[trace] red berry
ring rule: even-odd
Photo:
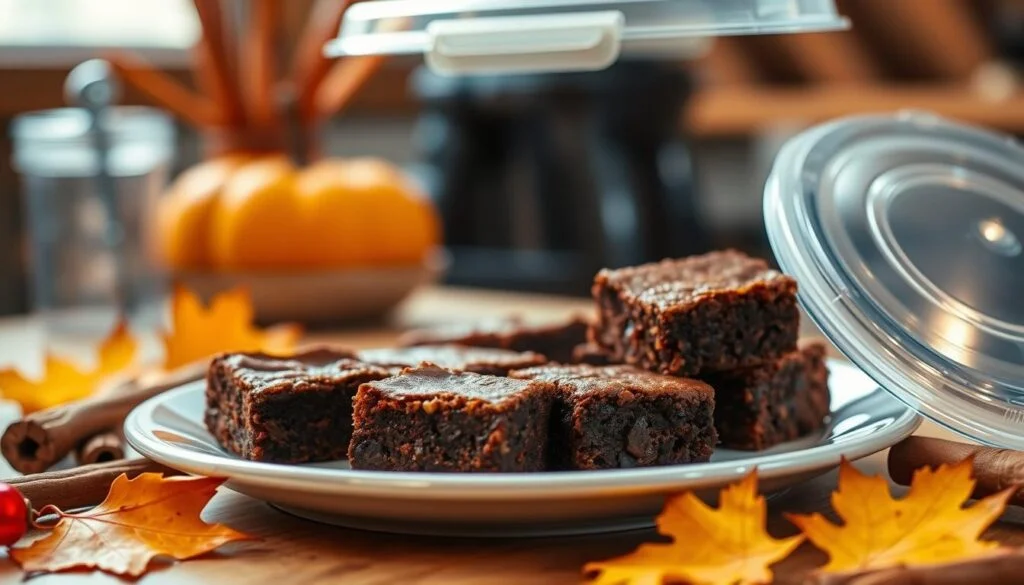
[[[29,518],[26,500],[18,490],[8,484],[0,483],[0,546],[10,546],[16,543],[27,531]]]

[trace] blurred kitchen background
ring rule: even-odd
[[[680,48],[679,54],[625,61],[599,73],[497,78],[447,79],[431,75],[414,59],[390,59],[342,115],[331,121],[323,149],[332,156],[378,156],[402,166],[422,183],[440,212],[451,263],[443,279],[455,285],[585,295],[595,269],[732,246],[769,256],[761,220],[761,189],[779,144],[806,125],[851,113],[920,109],[1015,134],[1024,133],[1024,89],[1018,83],[1024,59],[1024,0],[842,0],[838,8],[854,23],[850,32],[722,39]],[[0,0],[0,315],[26,311],[29,297],[22,177],[12,169],[11,121],[23,112],[65,106],[63,88],[69,69],[111,47],[132,47],[186,83],[199,26],[190,0]],[[291,47],[316,0],[282,1],[281,47]],[[192,128],[178,123],[171,176],[196,163],[202,153]],[[150,104],[127,87],[122,104]]]

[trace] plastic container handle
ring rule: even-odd
[[[622,12],[613,10],[570,14],[481,18],[433,21],[425,28],[430,40],[425,56],[428,66],[442,75],[460,75],[470,73],[505,73],[559,71],[590,71],[603,69],[614,63],[620,54],[625,18]]]

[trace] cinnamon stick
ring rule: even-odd
[[[75,460],[77,465],[83,465],[123,459],[125,454],[124,439],[119,429],[107,429],[95,435],[83,439],[75,449]],[[110,379],[94,393],[94,397],[109,396],[129,387],[130,378]]]
[[[234,126],[245,125],[245,114],[241,96],[228,48],[234,46],[230,31],[226,28],[221,6],[221,0],[192,0],[201,24],[202,36],[196,48],[199,52],[200,64],[197,72],[204,80],[216,105],[222,121],[226,124]]]
[[[348,58],[335,64],[316,91],[315,100],[315,115],[318,120],[326,118],[339,112],[347,107],[364,86],[381,67],[385,60],[384,56],[376,55]]]
[[[958,463],[973,456],[973,469],[976,482],[973,497],[982,498],[1010,488],[1024,485],[1024,453],[1016,451],[974,445],[934,438],[912,436],[892,447],[888,457],[889,474],[897,484],[910,486],[914,471],[922,467]],[[1024,506],[1024,495],[1019,490],[1010,500],[1011,505]]]
[[[281,121],[278,116],[276,98],[276,62],[275,45],[279,6],[278,0],[252,0],[247,3],[251,11],[248,30],[243,46],[242,60],[245,64],[243,81],[249,119],[252,124],[262,129],[272,129],[280,131]]]
[[[292,74],[297,109],[303,125],[308,126],[315,123],[315,96],[318,88],[333,64],[331,60],[323,54],[324,45],[338,33],[345,12],[354,0],[319,0],[311,10],[293,55]]]
[[[203,377],[207,367],[203,361],[158,376],[154,380],[144,375],[124,381],[118,391],[91,396],[82,400],[32,413],[10,425],[0,438],[0,451],[15,470],[25,474],[42,472],[61,460],[85,439],[108,429],[119,427],[129,412],[143,401],[162,392]]]
[[[205,127],[215,125],[218,119],[216,107],[212,101],[189,90],[172,77],[158,70],[136,54],[125,51],[107,53],[106,58],[121,80],[143,93],[151,100],[196,127]]]
[[[78,466],[115,461],[123,459],[125,455],[125,446],[121,434],[114,430],[107,430],[84,440],[76,450],[75,457]]]
[[[911,568],[902,567],[873,572],[830,575],[821,574],[812,576],[805,580],[804,585],[1013,585],[1020,584],[1024,573],[1024,554],[1019,548],[1005,553],[959,562],[946,564]]]
[[[50,504],[66,511],[72,509],[98,505],[105,498],[114,479],[123,473],[132,478],[142,473],[153,472],[169,475],[180,475],[182,473],[146,459],[141,458],[88,465],[60,471],[55,471],[3,480],[18,489],[21,494],[30,501],[33,507],[38,510]]]

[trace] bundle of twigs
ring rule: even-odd
[[[294,148],[298,157],[308,160],[318,156],[317,129],[324,120],[342,111],[382,64],[383,57],[371,56],[332,60],[323,55],[323,47],[338,31],[344,12],[355,0],[319,0],[311,11],[289,66],[283,74],[279,74],[277,25],[283,0],[248,0],[249,18],[237,35],[223,14],[222,0],[193,0],[201,25],[202,34],[196,45],[192,70],[197,88],[193,90],[132,52],[120,51],[109,54],[107,58],[123,81],[207,136],[211,152],[284,152],[289,150],[290,133],[295,132]]]

